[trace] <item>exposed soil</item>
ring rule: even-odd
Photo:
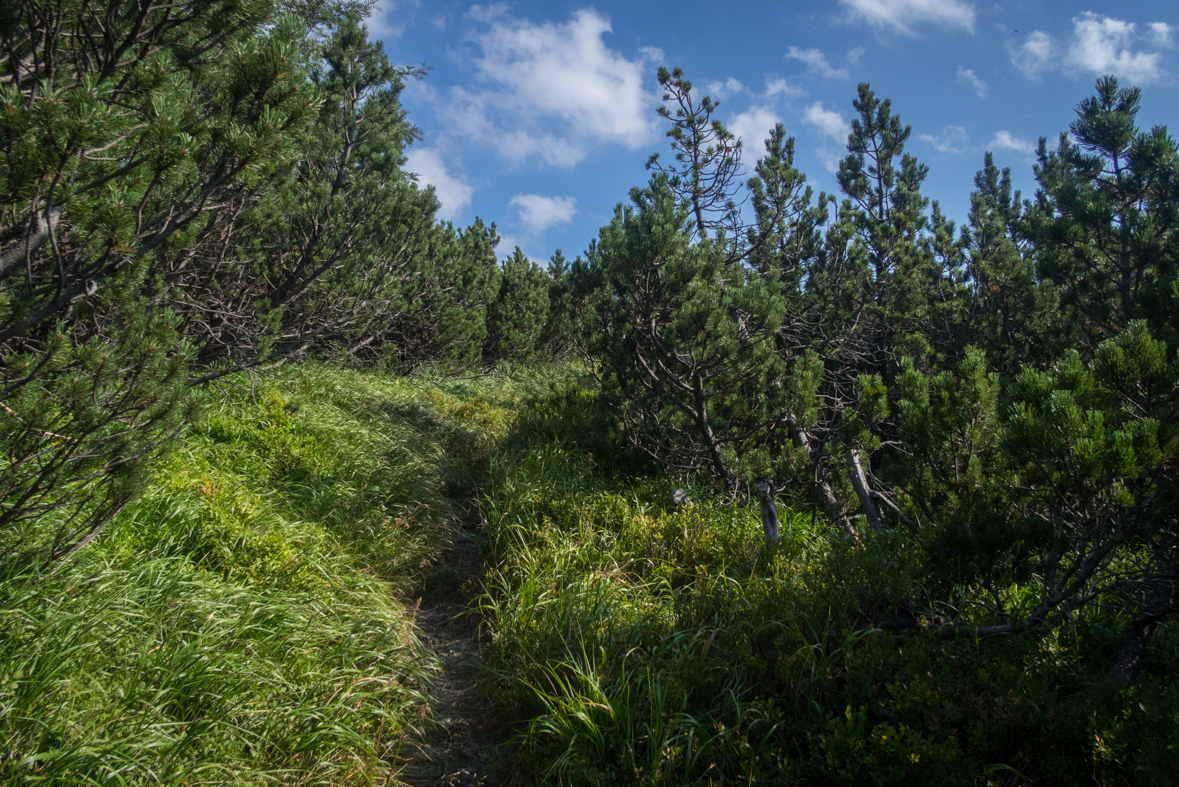
[[[433,678],[431,713],[424,721],[424,733],[420,740],[411,741],[408,760],[398,777],[413,787],[494,787],[502,783],[493,765],[497,747],[510,735],[496,721],[492,707],[479,692],[479,618],[471,603],[481,588],[480,521],[474,510],[457,525],[451,544],[443,554],[441,564],[421,588],[415,621],[420,639],[440,658],[441,670]]]

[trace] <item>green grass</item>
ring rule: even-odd
[[[402,742],[422,720],[434,661],[411,633],[410,592],[428,576],[452,520],[514,418],[523,390],[506,376],[457,382],[430,375],[398,378],[303,365],[252,378],[239,374],[208,393],[208,417],[188,432],[177,450],[159,465],[147,493],[119,515],[99,540],[57,574],[37,577],[10,569],[0,582],[0,784],[388,783]]]
[[[489,634],[487,691],[517,732],[506,773],[518,784],[1072,785],[1169,785],[1178,755],[1179,701],[1171,665],[1179,662],[1179,636],[1170,625],[1158,635],[1152,653],[1160,662],[1133,689],[1116,689],[1102,680],[1121,624],[1112,611],[1085,613],[1049,636],[943,640],[918,630],[900,638],[875,626],[902,599],[923,598],[927,556],[898,534],[869,537],[860,548],[802,511],[783,510],[782,543],[767,548],[756,511],[704,499],[681,509],[670,503],[673,485],[626,448],[611,417],[568,370],[507,366],[492,376],[458,381],[427,373],[401,378],[305,365],[227,381],[208,393],[208,415],[157,468],[149,490],[119,516],[100,539],[54,575],[34,576],[11,564],[0,569],[0,784],[395,784],[398,751],[424,720],[435,660],[413,637],[411,597],[455,579],[436,565],[454,519],[476,505],[487,526],[486,585],[479,602]]]
[[[1179,758],[1179,693],[1165,668],[1127,691],[1108,686],[1102,678],[1119,632],[1112,613],[1088,613],[1050,636],[946,640],[918,631],[899,638],[876,627],[903,599],[922,598],[923,555],[898,532],[869,538],[860,548],[804,511],[783,510],[782,543],[772,550],[764,544],[758,511],[704,500],[680,509],[671,504],[672,483],[642,473],[616,442],[591,393],[556,389],[534,401],[504,449],[492,457],[489,488],[482,498],[494,565],[482,606],[493,639],[488,651],[490,691],[518,727],[515,783],[586,785],[769,784],[821,785],[1168,784]],[[1170,630],[1155,651],[1173,662],[1179,658]]]

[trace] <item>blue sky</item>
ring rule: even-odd
[[[1028,197],[1033,193],[1032,151],[1039,138],[1066,132],[1077,103],[1091,93],[1097,76],[1111,72],[1145,90],[1140,125],[1164,124],[1179,134],[1179,3],[1135,1],[1080,3],[1033,1],[994,4],[967,0],[833,0],[823,3],[745,1],[656,3],[645,0],[602,0],[593,4],[526,1],[475,5],[447,0],[382,0],[367,25],[397,63],[430,65],[430,75],[406,89],[404,102],[424,137],[411,151],[408,168],[437,187],[444,217],[466,226],[477,216],[499,225],[502,257],[518,244],[532,259],[545,260],[559,247],[570,259],[583,250],[632,187],[646,182],[645,162],[651,152],[667,152],[655,74],[659,65],[682,68],[697,90],[720,100],[719,118],[744,139],[747,167],[760,155],[769,127],[780,121],[797,141],[796,163],[817,190],[837,190],[833,169],[843,152],[857,83],[867,81],[914,130],[907,149],[931,168],[924,192],[957,221],[965,217],[974,175],[989,149]]]

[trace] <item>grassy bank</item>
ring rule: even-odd
[[[477,504],[486,530],[486,690],[518,735],[503,757],[504,775],[517,784],[1170,785],[1179,735],[1179,696],[1173,680],[1179,640],[1170,626],[1154,642],[1156,665],[1131,689],[1112,688],[1103,677],[1121,628],[1114,610],[1086,612],[1052,635],[943,639],[929,632],[880,630],[900,600],[926,597],[918,579],[928,574],[920,544],[894,533],[852,544],[807,510],[782,510],[783,542],[768,549],[755,511],[708,499],[676,508],[670,483],[628,451],[594,395],[563,370],[506,369],[494,376],[454,381],[426,374],[399,378],[310,366],[233,379],[208,393],[207,416],[157,470],[149,490],[94,544],[54,576],[33,576],[6,565],[0,588],[0,784],[393,784],[403,743],[423,724],[435,661],[412,635],[413,597],[466,580],[438,568],[437,557],[461,508]]]
[[[735,784],[862,785],[1170,784],[1179,758],[1179,692],[1165,663],[1131,689],[1115,689],[1103,679],[1122,625],[1113,612],[1082,615],[1053,635],[942,639],[928,632],[888,633],[878,626],[903,599],[922,598],[922,550],[899,534],[877,536],[858,547],[806,511],[783,511],[783,541],[773,550],[764,545],[757,511],[703,500],[679,509],[671,503],[672,484],[623,466],[592,394],[570,388],[533,403],[506,448],[492,458],[492,481],[483,502],[496,567],[483,606],[495,638],[487,657],[497,676],[491,683],[501,705],[518,723],[517,783],[616,785]],[[1156,644],[1160,660],[1179,662],[1177,638],[1168,630]]]
[[[412,635],[409,592],[431,578],[431,565],[446,537],[448,522],[510,420],[519,392],[505,379],[450,381],[425,375],[400,379],[311,366],[286,368],[260,377],[235,376],[208,393],[207,417],[157,469],[147,493],[118,517],[97,542],[54,576],[35,576],[9,568],[0,585],[0,784],[386,783],[402,741],[421,720],[433,661]]]

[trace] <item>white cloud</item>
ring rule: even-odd
[[[808,70],[827,78],[848,79],[850,74],[844,69],[836,69],[829,64],[824,54],[818,49],[801,49],[790,45],[786,58],[798,60],[807,64]]]
[[[1107,17],[1101,17],[1091,11],[1073,19],[1074,27],[1074,40],[1064,59],[1065,66],[1074,66],[1095,74],[1113,74],[1139,84],[1157,81],[1162,74],[1159,62],[1161,55],[1157,52],[1133,52],[1131,46],[1139,37],[1134,24]],[[1152,25],[1150,40],[1159,41],[1160,31]],[[1170,28],[1164,24],[1163,37],[1169,41]]]
[[[644,61],[652,63],[661,63],[666,59],[663,52],[660,48],[652,46],[643,46],[638,50],[641,57]]]
[[[717,100],[747,92],[746,86],[737,79],[730,77],[725,82],[713,81],[707,83],[706,88],[707,93],[713,98]]]
[[[732,117],[727,124],[727,128],[736,136],[744,141],[743,147],[747,154],[757,158],[764,154],[764,141],[769,138],[771,129],[777,124],[782,122],[782,118],[768,106],[754,106],[747,111]]]
[[[847,155],[846,149],[833,148],[825,144],[819,149],[816,152],[823,166],[828,172],[833,174],[838,172],[840,163],[843,157]]]
[[[572,197],[553,197],[536,194],[516,194],[509,203],[518,209],[519,223],[528,237],[536,237],[552,226],[569,223],[577,212],[576,207],[576,199]]]
[[[972,86],[980,99],[985,99],[988,94],[988,86],[985,81],[978,77],[972,69],[965,69],[959,66],[957,76],[960,83]]]
[[[1036,148],[1035,144],[1021,138],[1016,137],[1006,130],[1001,130],[996,133],[994,138],[987,144],[986,149],[991,151],[1000,150],[1006,150],[1029,155],[1035,152]]]
[[[895,32],[915,36],[913,25],[929,22],[945,27],[957,27],[973,32],[975,16],[974,6],[962,0],[840,0],[849,10],[852,19],[861,19],[877,29],[890,29]]]
[[[1027,36],[1024,42],[1012,53],[1011,62],[1030,79],[1037,82],[1041,79],[1044,72],[1049,68],[1055,53],[1056,47],[1051,37],[1042,31],[1036,30]]]
[[[804,111],[803,120],[816,128],[831,141],[839,143],[840,147],[832,147],[826,139],[823,145],[815,151],[827,172],[837,173],[841,159],[846,154],[846,144],[850,126],[837,111],[824,109],[821,102],[816,102]]]
[[[400,37],[404,31],[407,24],[413,21],[414,13],[421,5],[421,0],[378,0],[372,8],[370,14],[364,21],[371,38],[375,40],[388,41],[394,40]]]
[[[860,59],[866,51],[866,48],[862,46],[858,46],[847,53],[847,60],[853,65],[859,65]]]
[[[438,103],[438,114],[451,128],[477,142],[494,147],[500,156],[518,165],[535,158],[551,166],[571,166],[582,160],[593,145],[618,144],[634,150],[652,142],[657,126],[654,110],[658,98],[644,89],[644,78],[649,72],[647,59],[657,53],[648,49],[638,60],[631,60],[608,48],[601,38],[612,29],[607,18],[590,9],[578,11],[566,24],[538,23],[511,17],[505,5],[473,6],[466,17],[488,27],[468,36],[483,51],[473,64],[482,84],[476,88],[453,87],[447,100]]]
[[[1148,25],[1150,32],[1149,39],[1154,45],[1162,47],[1172,47],[1172,42],[1171,34],[1175,28],[1163,22],[1155,22]]]
[[[509,17],[510,15],[510,5],[506,2],[496,2],[483,5],[472,5],[464,15],[467,18],[473,21],[487,23],[491,23],[499,19]]]
[[[419,186],[433,185],[441,205],[438,215],[442,220],[454,221],[458,219],[469,206],[474,188],[460,178],[450,174],[443,157],[442,151],[437,148],[414,148],[408,153],[405,169],[418,175]]]
[[[845,143],[850,130],[849,125],[838,112],[825,109],[820,102],[816,102],[805,110],[803,119],[836,142]]]
[[[800,87],[789,84],[785,79],[777,78],[771,79],[767,76],[766,83],[765,98],[770,99],[782,94],[788,98],[806,96],[806,91]]]
[[[917,138],[929,144],[939,152],[959,155],[968,151],[967,145],[969,136],[965,128],[960,126],[945,126],[940,136],[935,136],[927,134],[920,134]]]
[[[1034,81],[1039,81],[1047,71],[1059,68],[1070,74],[1081,72],[1097,75],[1113,74],[1136,84],[1145,84],[1160,80],[1165,74],[1161,67],[1161,54],[1157,51],[1135,50],[1135,46],[1144,42],[1156,48],[1172,47],[1172,26],[1159,22],[1147,24],[1145,32],[1139,32],[1136,24],[1088,12],[1072,19],[1073,32],[1070,40],[1062,46],[1041,30],[1033,31],[1020,46],[1011,52],[1011,63]]]
[[[498,259],[502,261],[512,256],[515,249],[519,247],[529,259],[534,259],[525,249],[526,243],[521,239],[514,235],[497,232],[498,242],[496,249],[496,255]]]

